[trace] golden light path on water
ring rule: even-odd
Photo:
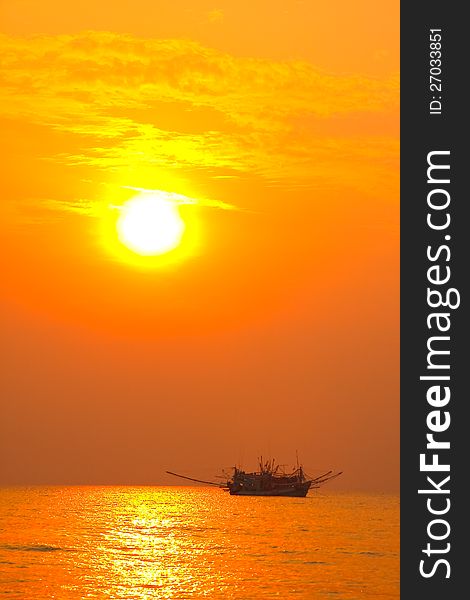
[[[182,600],[196,598],[246,600],[279,598],[308,600],[335,597],[344,600],[361,598],[390,599],[399,597],[399,517],[397,496],[317,493],[304,499],[232,497],[220,490],[204,488],[101,487],[53,488],[1,489],[0,494],[0,590],[9,598],[28,600],[48,599],[69,600],[92,598],[148,600],[153,599]]]

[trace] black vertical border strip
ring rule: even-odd
[[[401,359],[400,363],[401,375],[401,516],[400,597],[404,600],[458,599],[465,596],[466,559],[464,545],[468,521],[465,508],[470,505],[464,489],[467,478],[465,437],[470,440],[470,430],[466,433],[465,408],[469,398],[465,380],[466,373],[470,373],[469,353],[467,348],[468,290],[470,255],[470,226],[465,219],[466,207],[470,202],[464,183],[470,170],[465,164],[470,153],[465,144],[465,133],[469,128],[464,107],[470,58],[468,26],[463,15],[464,2],[447,2],[431,0],[425,2],[401,2],[401,244],[400,251],[401,273]],[[430,540],[426,529],[435,516],[429,513],[426,504],[428,496],[418,494],[418,489],[429,488],[425,477],[433,473],[420,473],[418,456],[426,450],[426,416],[432,409],[425,398],[430,382],[420,381],[419,376],[427,374],[427,341],[431,333],[425,320],[432,310],[427,305],[427,270],[431,265],[426,256],[427,245],[435,248],[446,242],[452,251],[450,261],[440,263],[451,267],[451,279],[448,286],[457,288],[461,295],[461,306],[454,310],[439,308],[449,311],[452,324],[448,333],[450,353],[443,361],[451,364],[450,371],[437,374],[450,374],[451,400],[445,410],[450,410],[451,426],[438,439],[451,441],[451,449],[440,451],[440,462],[450,462],[450,496],[431,496],[444,507],[444,497],[450,497],[451,507],[445,517],[451,528],[449,537],[441,542]],[[435,150],[450,150],[450,186],[445,186],[451,195],[450,213],[452,222],[445,232],[432,231],[427,225],[427,194],[431,188],[427,181],[427,153]],[[430,88],[430,32],[432,28],[442,30],[442,93],[431,93]],[[426,559],[426,569],[429,573],[435,560],[446,558],[450,565],[450,578],[446,578],[446,568],[439,566],[432,577],[424,578],[419,573],[420,560]],[[449,542],[450,552],[427,557],[422,551],[429,541],[434,548],[442,548]],[[442,115],[431,115],[428,108],[433,95],[442,97]],[[448,474],[435,472],[436,482]],[[444,529],[442,525],[432,530],[439,535]],[[443,239],[446,233],[452,237],[448,242]]]

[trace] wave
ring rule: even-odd
[[[12,545],[6,544],[8,545],[0,545],[0,549],[5,550],[27,552],[51,552],[64,550],[64,548],[47,545]]]

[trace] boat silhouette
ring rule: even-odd
[[[223,483],[209,481],[198,479],[170,471],[165,471],[169,474],[181,478],[218,487],[236,496],[270,496],[305,497],[310,489],[315,489],[327,482],[339,476],[343,472],[335,472],[331,470],[316,477],[311,477],[306,474],[302,466],[298,464],[291,472],[286,472],[280,465],[276,465],[274,459],[263,461],[262,456],[259,460],[259,467],[257,471],[247,472],[235,465],[232,472]]]

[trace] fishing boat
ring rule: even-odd
[[[226,481],[221,483],[202,480],[175,473],[170,471],[165,471],[170,475],[197,482],[219,487],[235,496],[273,496],[296,497],[305,497],[310,489],[318,488],[323,484],[339,476],[341,472],[329,471],[317,477],[309,477],[298,463],[291,472],[286,472],[280,465],[276,465],[274,459],[264,461],[261,457],[258,470],[253,472],[247,472],[237,466],[233,467],[233,471]]]

